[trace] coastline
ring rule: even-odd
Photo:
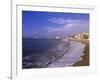
[[[90,42],[88,41],[87,41],[84,39],[85,40],[81,39],[82,40],[76,39],[63,39],[62,42],[63,40],[63,45],[62,43],[58,45],[60,46],[57,45],[57,47],[53,49],[52,52],[51,51],[50,49],[50,52],[48,52],[46,53],[52,53],[53,54],[42,54],[32,55],[27,57],[23,59],[24,63],[23,64],[23,68],[32,68],[32,67],[36,68],[40,67],[39,68],[45,67],[43,68],[48,67],[48,68],[53,67],[63,67],[67,66],[65,67],[72,66],[85,66],[89,65],[89,52],[85,50],[89,50],[89,47],[86,45]],[[66,48],[68,45],[70,46],[66,49]],[[33,60],[38,60],[36,61]],[[68,44],[70,43],[70,45]],[[28,60],[28,64],[27,62]]]
[[[46,51],[46,52],[42,54],[43,53],[33,54],[23,57],[23,69],[32,68],[45,68],[49,65],[53,63],[59,59],[68,51],[70,46],[70,42],[68,41],[60,41],[56,46],[52,47]]]
[[[57,61],[54,61],[52,64],[48,65],[48,67],[50,68],[50,67],[65,67],[65,66],[68,67],[68,66],[73,66],[73,64],[75,64],[77,62],[82,60],[82,57],[80,56],[84,55],[83,53],[85,46],[83,43],[80,42],[76,42],[76,41],[70,41],[70,43],[71,45],[70,45],[70,49],[68,50],[68,52],[65,53],[62,57],[59,58]],[[69,41],[69,40],[66,40],[66,41]],[[64,40],[65,41],[65,40]],[[67,60],[67,61],[66,61]]]
[[[86,45],[86,46],[83,52],[85,54],[81,57],[84,58],[80,61],[76,62],[73,66],[89,66],[89,40],[85,39],[68,39],[71,41],[81,42],[82,43]]]

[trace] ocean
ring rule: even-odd
[[[22,42],[23,40],[22,44],[23,50],[23,57],[28,56],[34,54],[34,55],[37,54],[42,54],[46,52],[48,50],[55,47],[61,43],[63,41],[56,39],[42,39],[28,38],[23,38]]]
[[[52,62],[56,60],[64,54],[68,49],[70,45],[70,43],[68,42],[63,41],[59,39],[42,39],[36,38],[38,39],[34,38],[23,38],[22,41],[22,64],[23,62],[22,66],[23,70],[25,67],[25,69],[28,68],[43,68],[47,66],[47,65],[52,63]]]

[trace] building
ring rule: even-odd
[[[75,35],[73,35],[73,38],[78,39],[89,39],[89,33],[83,32],[84,33],[79,33]]]

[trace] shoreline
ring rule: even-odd
[[[86,45],[86,46],[83,52],[85,54],[81,57],[84,58],[80,61],[76,62],[73,66],[89,66],[89,40],[85,39],[68,39],[69,41],[73,41],[80,42]]]
[[[53,61],[49,59],[51,58],[47,58],[50,57],[50,56],[54,58],[56,54],[54,55],[55,54],[51,55],[52,54],[48,55],[44,55],[43,57],[40,55],[39,54],[40,58],[38,62],[37,60],[38,64],[36,63],[36,65],[39,65],[37,66],[36,67],[35,64],[33,64],[33,62],[31,62],[28,64],[25,62],[25,64],[23,64],[23,67],[24,69],[25,67],[24,68],[25,65],[28,65],[28,67],[26,66],[26,69],[27,68],[31,68],[31,66],[35,66],[34,69],[35,68],[42,67],[42,65],[45,65],[49,63],[51,64],[47,65],[47,67],[60,67],[71,66],[75,67],[73,66],[88,66],[89,64],[89,40],[83,39],[65,39],[61,41],[64,41],[64,43],[66,46],[65,42],[70,42],[70,48],[65,54],[65,50],[63,55],[59,54],[60,56],[57,58],[58,59],[52,62]],[[28,61],[32,59],[33,61],[35,58],[38,59],[34,56],[29,56],[31,57],[27,57],[26,60],[27,61],[28,59]],[[66,49],[66,47],[62,49],[62,51]],[[48,62],[44,63],[45,59],[47,61]],[[59,47],[59,51],[61,47],[59,45],[58,49]],[[55,49],[53,52],[55,53]],[[42,63],[41,61],[42,58]],[[66,60],[67,58],[67,62]]]
[[[56,61],[55,61],[51,64],[47,66],[50,67],[65,67],[66,65],[66,67],[70,66],[74,66],[72,65],[75,64],[77,62],[82,60],[81,56],[85,54],[81,53],[84,51],[85,45],[83,43],[74,41],[70,41],[70,45],[71,43],[70,48],[68,51],[69,52],[67,52],[61,57]],[[67,62],[66,60],[67,58]],[[64,41],[65,41],[65,40],[64,39]],[[66,41],[67,41],[67,40],[66,39]]]

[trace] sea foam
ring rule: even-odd
[[[67,53],[64,54],[64,55],[54,62],[51,64],[47,66],[50,67],[62,67],[71,66],[77,62],[82,60],[82,56],[84,55],[83,50],[84,52],[85,45],[79,42],[71,41],[70,42],[70,47]]]

